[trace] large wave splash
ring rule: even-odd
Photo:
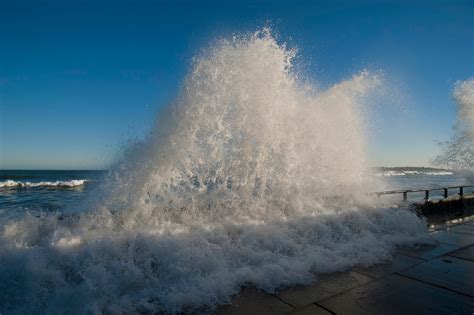
[[[434,160],[435,164],[447,166],[456,169],[474,170],[474,77],[465,81],[457,82],[453,94],[454,100],[456,101],[458,108],[457,120],[453,129],[453,135],[449,141],[441,143],[443,152]],[[471,172],[470,176],[472,181],[474,181],[474,174]]]
[[[253,34],[220,41],[196,59],[175,104],[161,118],[147,139],[130,149],[112,172],[100,195],[87,205],[88,212],[38,217],[31,216],[5,223],[1,232],[0,247],[0,311],[7,313],[51,312],[80,313],[164,312],[173,313],[198,311],[211,312],[218,304],[225,303],[245,285],[252,285],[270,292],[280,287],[308,283],[314,280],[314,273],[326,273],[347,269],[356,264],[369,265],[389,258],[393,246],[427,241],[425,223],[411,212],[403,209],[379,207],[369,192],[375,190],[366,167],[363,107],[365,101],[382,83],[376,76],[363,72],[322,92],[300,80],[291,65],[296,52],[277,42],[268,29]]]

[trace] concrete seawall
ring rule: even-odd
[[[474,196],[467,196],[462,198],[456,197],[448,199],[444,199],[435,201],[428,201],[420,203],[415,203],[411,205],[414,210],[421,215],[427,218],[428,222],[431,224],[435,224],[451,220],[459,219],[464,217],[468,217],[474,215]]]

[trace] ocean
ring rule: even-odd
[[[442,188],[461,186],[468,186],[474,184],[472,173],[465,170],[448,170],[425,167],[404,167],[388,168],[379,168],[374,170],[374,175],[382,179],[383,186],[383,190],[416,190]],[[423,201],[425,197],[424,192],[411,192],[407,201],[416,202]],[[443,190],[430,191],[430,200],[438,200],[443,198]],[[394,202],[402,200],[402,194],[396,195],[387,195],[381,197],[386,199],[391,198]],[[454,188],[447,191],[450,196],[459,193],[458,189]],[[472,194],[472,189],[466,189],[465,194]]]
[[[86,170],[0,170],[0,217],[16,217],[21,216],[28,212],[36,214],[59,211],[60,212],[66,208],[79,203],[97,187],[106,172],[104,171]]]
[[[29,212],[35,214],[53,212],[59,212],[78,204],[97,189],[107,172],[102,170],[0,170],[0,217],[19,217]],[[464,171],[458,171],[427,168],[398,167],[394,168],[380,168],[374,169],[373,177],[382,178],[384,185],[380,187],[379,191],[388,190],[418,189],[435,188],[474,184]],[[423,193],[412,193],[410,200],[417,201],[424,197]],[[431,194],[433,199],[442,197],[442,191],[436,191]]]

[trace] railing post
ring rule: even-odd
[[[448,198],[448,189],[446,188],[444,188],[444,192],[443,196],[445,199]]]
[[[463,186],[459,187],[459,195],[462,199],[463,195]]]
[[[425,201],[429,201],[429,190],[425,190]]]
[[[403,201],[407,201],[407,193],[405,190],[403,193]]]

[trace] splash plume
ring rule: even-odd
[[[324,91],[320,91],[298,79],[292,64],[296,52],[277,42],[268,29],[253,34],[219,41],[195,60],[176,101],[160,119],[148,137],[142,142],[134,145],[115,166],[97,198],[86,204],[88,210],[67,216],[28,217],[3,223],[0,241],[0,310],[7,313],[56,312],[73,313],[96,312],[153,312],[212,311],[216,305],[227,302],[243,285],[250,284],[270,292],[280,287],[312,282],[314,272],[323,273],[346,269],[356,264],[369,265],[390,257],[390,252],[397,244],[412,244],[426,239],[424,223],[408,210],[379,207],[368,192],[375,190],[367,175],[363,109],[366,99],[382,84],[380,79],[365,71]]]
[[[458,82],[453,93],[453,96],[458,106],[458,114],[457,121],[453,129],[454,131],[452,138],[449,141],[442,143],[443,152],[434,160],[435,164],[442,165],[456,169],[474,169],[474,78],[472,78],[463,82]]]

